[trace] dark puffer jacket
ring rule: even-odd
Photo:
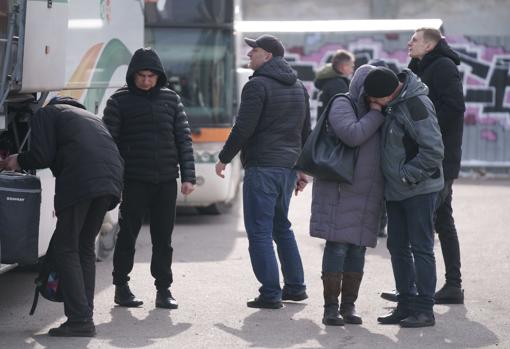
[[[309,97],[305,88],[292,69],[282,57],[274,57],[256,70],[244,87],[242,92],[240,109],[234,126],[219,156],[221,163],[229,163],[241,149],[241,158],[244,168],[252,166],[292,168],[297,160],[304,142],[310,131]]]
[[[320,90],[319,98],[319,104],[317,112],[317,117],[319,117],[327,106],[331,98],[335,95],[339,93],[345,93],[349,92],[349,88],[350,80],[346,77],[340,74],[335,71],[330,63],[328,63],[319,71],[317,73],[316,79],[314,83],[315,87]]]
[[[167,78],[159,58],[152,49],[140,49],[135,52],[129,65],[126,77],[127,86],[116,91],[110,98],[104,111],[103,120],[118,146],[125,163],[125,179],[154,183],[165,182],[179,177],[179,167],[180,165],[181,181],[195,183],[195,169],[190,128],[179,96],[173,91],[165,87],[167,83]],[[137,88],[134,81],[134,74],[141,70],[151,70],[159,75],[157,85],[148,91]]]
[[[428,96],[432,101],[435,107],[438,120],[442,135],[444,146],[444,157],[443,164],[444,176],[445,180],[457,178],[460,170],[462,150],[461,148],[462,144],[464,117],[465,108],[462,83],[459,72],[456,66],[460,64],[460,59],[458,54],[452,50],[444,39],[441,39],[433,50],[424,56],[422,60],[412,59],[408,67],[418,75],[421,79],[429,88],[429,92]]]
[[[116,206],[119,201],[122,188],[123,162],[118,150],[112,138],[102,122],[97,116],[86,111],[82,105],[71,99],[64,98],[53,105],[49,105],[39,110],[31,119],[31,150],[18,156],[19,165],[24,169],[40,169],[49,167],[56,179],[54,205],[57,213],[62,210],[82,201],[102,196],[111,195],[114,200],[110,209]]]

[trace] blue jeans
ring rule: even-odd
[[[298,294],[305,291],[304,276],[301,259],[290,221],[287,217],[291,195],[295,187],[297,177],[295,171],[291,169],[274,167],[250,167],[245,170],[243,189],[244,220],[249,242],[249,251],[253,270],[257,279],[262,285],[259,290],[261,298],[265,301],[272,302],[281,301],[281,291],[278,266],[273,246],[273,239],[276,244],[284,280],[284,287],[289,294]]]
[[[322,268],[322,272],[334,273],[347,272],[355,272],[362,273],[364,269],[366,248],[365,246],[359,246],[351,244],[331,241],[326,241],[323,257]]]
[[[401,201],[387,201],[388,225],[388,235],[387,244],[390,254],[396,286],[399,293],[398,298],[399,305],[414,312],[432,313],[433,309],[436,283],[436,269],[434,251],[434,234],[433,217],[437,193],[420,195]],[[413,288],[415,282],[417,294]]]

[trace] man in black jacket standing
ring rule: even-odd
[[[167,87],[167,78],[158,54],[151,49],[141,48],[135,52],[128,67],[126,79],[128,85],[116,91],[109,100],[105,109],[103,119],[118,146],[125,163],[124,186],[119,219],[120,229],[113,257],[113,282],[115,286],[115,303],[121,306],[130,307],[140,306],[143,302],[135,297],[128,286],[129,275],[133,267],[136,241],[146,212],[150,213],[150,232],[153,246],[151,264],[151,273],[154,278],[157,291],[156,307],[174,309],[178,306],[170,291],[170,287],[173,281],[171,266],[173,250],[171,244],[171,238],[174,225],[177,191],[177,179],[181,173],[181,192],[186,196],[194,190],[195,178],[195,170],[190,127],[179,96]]]
[[[302,190],[306,184],[306,176],[297,173],[293,168],[310,129],[309,98],[305,88],[283,57],[284,51],[283,45],[275,36],[263,35],[256,39],[245,38],[245,42],[252,48],[248,53],[250,67],[255,72],[243,88],[239,112],[234,126],[219,156],[219,161],[216,165],[216,172],[221,178],[226,166],[240,150],[245,172],[243,190],[244,220],[249,242],[249,252],[254,273],[261,284],[260,295],[247,303],[247,307],[277,309],[282,307],[281,299],[299,301],[307,298],[301,259],[290,222],[287,218],[290,200],[293,190]],[[276,244],[284,278],[284,288],[280,288],[278,265],[272,243],[274,239]]]
[[[50,168],[56,179],[54,205],[57,218],[57,224],[49,248],[56,261],[62,287],[65,314],[68,320],[59,327],[50,329],[49,336],[66,336],[91,337],[95,335],[93,316],[95,277],[95,239],[100,229],[106,212],[116,206],[119,201],[122,185],[123,162],[116,146],[107,130],[99,118],[85,110],[83,105],[70,97],[54,97],[47,106],[39,110],[31,119],[31,150],[13,155],[0,162],[0,167],[12,170]]]
[[[460,63],[460,58],[449,46],[439,30],[432,28],[419,28],[408,43],[409,55],[412,59],[408,67],[418,75],[429,88],[429,96],[435,107],[444,145],[444,157],[443,164],[445,184],[443,190],[439,193],[435,217],[435,229],[439,236],[446,272],[446,283],[435,295],[435,304],[462,304],[464,300],[464,294],[461,285],[461,266],[459,242],[453,216],[452,203],[452,186],[460,171],[462,138],[465,108],[462,83],[457,67]]]
[[[343,50],[337,50],[330,63],[326,64],[322,69],[317,72],[314,84],[316,88],[320,90],[319,98],[319,104],[317,112],[317,118],[320,116],[326,107],[331,97],[339,93],[347,93],[349,90],[350,78],[354,71],[355,59],[354,55],[351,52]]]

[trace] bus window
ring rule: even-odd
[[[233,38],[230,31],[219,29],[191,28],[173,28],[154,27],[146,29],[146,43],[158,52],[169,79],[170,87],[181,96],[187,114],[192,127],[231,126],[232,122],[235,90],[235,70],[230,68],[234,66],[234,59]]]
[[[146,1],[145,8],[145,21],[146,25],[169,25],[174,26],[180,24],[197,24],[206,26],[217,25],[228,23],[233,23],[233,4],[232,0],[186,0],[185,4],[180,0],[165,0],[163,6],[158,6],[154,1]]]

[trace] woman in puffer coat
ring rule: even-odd
[[[367,75],[374,67],[370,65],[362,65],[354,74],[349,90],[350,99],[356,107],[357,114],[347,97],[335,96],[328,117],[328,121],[336,136],[346,145],[359,147],[359,155],[355,166],[354,177],[352,184],[332,182],[315,179],[313,185],[310,231],[311,236],[325,239],[326,243],[323,256],[322,273],[324,292],[324,312],[323,321],[325,325],[361,324],[362,320],[355,310],[355,302],[357,298],[363,274],[366,247],[376,247],[379,222],[382,208],[384,184],[380,166],[380,134],[379,129],[384,120],[380,105],[367,103],[362,85]],[[340,308],[338,299],[341,293]]]

